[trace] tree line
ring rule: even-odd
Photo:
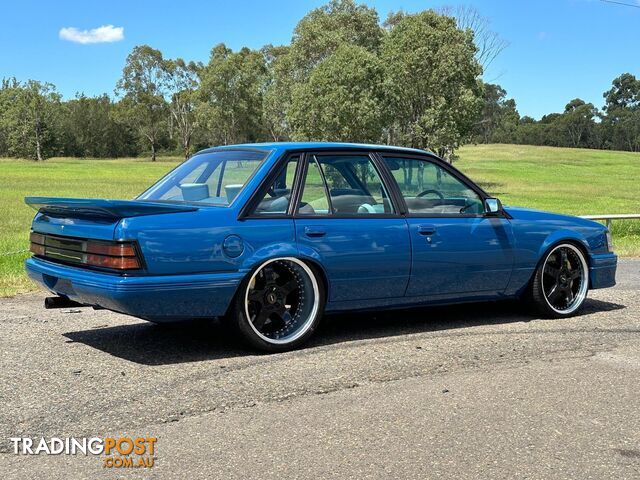
[[[571,102],[564,113],[546,116],[539,121],[519,116],[515,103],[500,86],[482,83],[482,71],[507,45],[490,27],[489,22],[471,8],[428,10],[416,13],[392,12],[382,23],[375,9],[349,0],[334,0],[308,13],[296,24],[290,44],[234,51],[222,43],[213,47],[207,63],[164,58],[161,51],[146,45],[136,46],[127,58],[113,97],[106,94],[92,97],[82,94],[65,101],[51,83],[29,80],[4,79],[0,87],[0,156],[26,157],[42,160],[50,156],[109,157],[150,155],[154,161],[158,153],[181,153],[185,158],[204,146],[263,141],[307,140],[385,143],[429,149],[451,160],[457,147],[466,142],[512,142],[631,149],[638,149],[638,82],[628,73],[616,80],[603,113],[579,100]],[[635,137],[630,136],[630,125],[636,125]]]
[[[579,98],[574,99],[567,103],[562,113],[550,113],[537,120],[527,116],[520,117],[514,99],[508,99],[506,91],[497,84],[485,84],[483,90],[483,107],[478,121],[471,136],[471,141],[478,143],[508,143],[567,147],[624,150],[640,153],[640,80],[630,73],[624,73],[613,80],[611,88],[603,93],[604,105],[601,110]]]

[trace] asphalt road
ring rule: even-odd
[[[540,320],[525,313],[515,303],[487,304],[329,318],[311,345],[303,350],[279,355],[258,355],[233,345],[217,325],[197,323],[165,328],[104,311],[68,309],[47,312],[41,306],[44,293],[0,300],[0,478],[172,478],[177,477],[237,479],[302,478],[523,478],[640,479],[640,260],[627,260],[620,264],[617,288],[591,292],[582,316],[560,321]],[[158,436],[153,469],[104,469],[101,456],[14,455],[8,437],[76,437],[107,436]]]

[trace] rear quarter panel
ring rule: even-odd
[[[143,254],[147,272],[153,275],[222,272],[232,272],[250,268],[262,258],[268,258],[285,252],[289,255],[295,253],[295,235],[292,219],[267,219],[256,221],[237,221],[235,210],[224,208],[209,207],[193,212],[123,219],[116,230],[116,238],[137,241]],[[234,245],[233,251],[224,248],[225,239],[229,239]]]

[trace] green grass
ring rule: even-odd
[[[54,158],[41,163],[28,160],[0,159],[0,296],[6,296],[35,289],[34,285],[24,274],[23,262],[30,254],[3,255],[3,252],[12,252],[27,249],[30,225],[35,212],[24,203],[24,196],[54,196],[131,199],[140,193],[177,164],[178,159],[163,159],[155,163],[141,159],[125,159],[109,160]]]
[[[574,214],[623,213],[640,213],[640,155],[634,153],[511,145],[481,145],[463,147],[459,152],[460,160],[454,164],[506,204],[517,205]],[[56,158],[39,163],[26,160],[0,159],[0,297],[35,289],[23,272],[23,261],[29,253],[2,256],[2,252],[12,252],[28,248],[28,233],[34,211],[24,204],[24,196],[64,196],[131,199],[178,163],[179,158],[164,158],[155,163],[142,159],[121,159],[113,160]],[[640,222],[618,221],[613,226],[615,249],[621,255],[640,256]]]

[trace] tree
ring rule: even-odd
[[[379,142],[385,122],[385,112],[383,106],[383,90],[384,70],[376,56],[362,47],[351,45],[343,45],[314,69],[307,81],[295,90],[291,108],[290,115],[294,138],[301,140],[327,140],[353,142]]]
[[[479,119],[475,123],[473,131],[473,136],[476,142],[487,143],[509,141],[517,127],[519,117],[514,100],[506,98],[507,92],[500,85],[486,83],[482,85],[483,89],[483,104]]]
[[[570,145],[574,147],[583,146],[589,146],[589,136],[595,125],[594,118],[597,114],[597,110],[591,103],[587,103],[577,97],[571,101],[566,105],[564,113],[561,120],[568,135]]]
[[[137,130],[140,136],[148,141],[151,149],[151,160],[155,162],[159,138],[166,127],[167,111],[167,104],[165,100],[165,80],[164,61],[161,52],[146,45],[134,47],[133,51],[128,55],[121,79],[118,81],[116,92],[123,95],[121,112],[125,120]]]
[[[287,113],[290,107],[293,81],[291,74],[291,57],[289,53],[290,47],[267,45],[261,51],[263,55],[266,69],[265,88],[263,99],[263,124],[267,130],[272,141],[282,141],[290,138],[291,132],[287,117]]]
[[[482,69],[475,58],[476,50],[471,32],[458,29],[454,20],[431,11],[424,11],[416,14],[405,15],[396,22],[384,39],[382,50],[382,61],[386,71],[386,89],[389,94],[388,107],[395,121],[389,128],[388,142],[407,145],[418,148],[430,148],[443,156],[448,157],[470,131],[482,105],[481,90],[479,79]]]
[[[608,143],[611,148],[621,149],[633,151],[640,151],[640,81],[633,75],[626,73],[613,80],[611,89],[604,93],[606,104],[604,108],[606,114],[603,118],[604,127],[607,133]]]
[[[459,29],[472,31],[474,38],[474,42],[477,48],[476,55],[476,59],[485,71],[493,61],[504,49],[508,47],[509,43],[494,31],[491,29],[490,20],[482,16],[476,8],[469,6],[459,6],[455,8],[447,7],[439,9],[438,13],[455,18]]]
[[[62,112],[61,125],[61,132],[58,137],[58,147],[65,155],[85,157],[112,157],[136,155],[138,151],[134,132],[124,124],[116,121],[114,113],[114,105],[110,98],[105,94],[95,97],[88,97],[83,94],[79,94],[74,98],[64,103]]]
[[[42,161],[53,149],[53,139],[52,132],[56,130],[61,98],[57,92],[54,85],[50,83],[30,80],[22,84],[14,80],[13,82],[3,82],[1,106],[3,111],[1,122],[5,137],[4,141],[9,154],[15,156],[21,156],[34,158],[38,161]]]
[[[163,65],[165,82],[170,98],[169,108],[173,122],[172,125],[178,132],[180,136],[180,142],[185,160],[189,156],[192,137],[195,129],[197,125],[195,117],[195,105],[197,97],[197,91],[199,84],[199,79],[198,74],[202,66],[193,62],[187,63],[183,60],[179,58],[175,60],[166,60]]]
[[[310,75],[312,70],[341,46],[346,45],[352,45],[359,46],[371,52],[376,52],[380,47],[383,35],[376,10],[365,5],[357,5],[354,0],[332,0],[327,4],[313,10],[303,17],[295,28],[290,49],[292,72],[294,78],[299,82]]]
[[[211,142],[226,144],[257,141],[263,137],[262,112],[263,95],[266,79],[266,68],[263,55],[259,52],[245,48],[236,53],[221,43],[213,48],[209,62],[201,71],[201,85],[199,92],[198,118],[200,123],[206,129],[206,135]]]

